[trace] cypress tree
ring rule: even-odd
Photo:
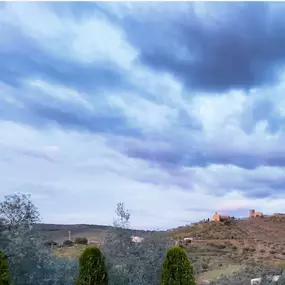
[[[185,252],[182,248],[178,246],[174,246],[168,250],[163,266],[160,285],[196,285],[195,281],[194,272],[192,265],[188,259]]]
[[[4,253],[0,251],[0,284],[3,285],[8,285],[10,284],[8,268],[8,265],[6,257]]]
[[[86,248],[80,257],[79,262],[79,274],[77,282],[77,285],[106,285],[108,284],[108,280],[107,271],[105,263],[105,259],[99,248],[95,246],[91,246]]]

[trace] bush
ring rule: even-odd
[[[63,242],[63,246],[68,247],[70,247],[74,245],[74,242],[70,240],[66,240]]]
[[[44,245],[50,247],[59,245],[58,244],[58,243],[52,240],[51,240],[44,242]]]
[[[0,251],[0,284],[3,285],[8,285],[10,284],[8,270],[8,266],[5,254]]]
[[[88,239],[84,237],[79,237],[75,239],[75,244],[87,245],[88,243]]]
[[[86,248],[80,257],[79,262],[79,274],[78,278],[77,285],[106,285],[108,284],[108,280],[107,271],[105,264],[105,259],[99,248],[98,249],[95,245],[90,247]]]
[[[185,253],[183,249],[178,246],[174,246],[168,250],[165,261],[164,260],[163,266],[160,285],[192,285],[196,284],[194,274],[193,268]]]

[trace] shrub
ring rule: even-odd
[[[0,251],[0,284],[3,285],[8,285],[10,284],[8,270],[8,266],[5,254]]]
[[[91,246],[86,248],[80,257],[79,262],[79,274],[78,278],[77,285],[106,285],[108,284],[108,280],[107,271],[105,264],[105,259],[99,248],[95,246]]]
[[[86,245],[88,244],[88,239],[84,237],[79,237],[75,239],[75,243],[77,244]]]
[[[63,246],[68,247],[70,247],[74,245],[74,242],[70,240],[66,240],[63,242]]]
[[[44,242],[44,245],[50,247],[59,245],[58,244],[58,243],[52,240],[51,240]]]
[[[177,246],[174,246],[168,250],[163,266],[160,285],[192,285],[196,284],[194,274],[193,268],[185,253],[183,249]]]

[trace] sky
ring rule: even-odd
[[[56,223],[112,224],[117,203],[122,201],[131,214],[131,226],[140,229],[168,229],[211,217],[214,211],[237,216],[246,216],[251,208],[270,214],[284,211],[285,199],[285,124],[285,3],[255,2],[246,3],[240,2],[179,2],[121,2],[65,2],[19,3],[2,2],[0,9],[0,198],[18,192],[30,194],[33,202],[39,209],[43,222]]]

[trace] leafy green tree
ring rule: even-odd
[[[0,250],[0,284],[3,285],[8,285],[10,284],[8,268],[8,264],[6,258],[6,256]]]
[[[184,251],[180,246],[174,246],[168,250],[163,266],[160,285],[196,285],[195,280],[193,268]]]
[[[108,279],[107,270],[105,264],[105,259],[99,248],[95,246],[91,246],[86,248],[80,257],[79,262],[79,274],[78,278],[77,285],[107,285],[108,283]]]

